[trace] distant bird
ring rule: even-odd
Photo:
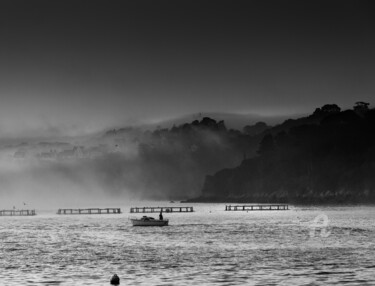
[[[23,205],[26,205],[25,201],[24,203],[23,201]]]
[[[111,279],[110,282],[111,285],[119,285],[120,283],[120,278],[116,275],[118,274],[114,274]]]

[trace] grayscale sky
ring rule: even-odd
[[[64,0],[58,1],[2,0],[0,7],[0,136],[20,136],[34,132],[79,133],[109,127],[163,119],[191,113],[210,111],[274,115],[310,112],[326,103],[335,103],[344,108],[349,108],[358,100],[372,103],[375,92],[375,26],[374,5],[369,1],[260,1],[169,1],[145,0],[128,1]]]

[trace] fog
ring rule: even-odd
[[[46,209],[92,205],[99,206],[114,202],[118,203],[130,200],[150,199],[165,200],[180,200],[199,196],[206,175],[227,167],[234,167],[242,161],[244,151],[252,152],[248,139],[243,140],[241,136],[234,131],[227,130],[223,123],[208,119],[204,122],[183,125],[169,129],[157,129],[153,131],[146,131],[139,128],[121,128],[86,136],[45,139],[36,138],[24,141],[14,140],[2,144],[0,152],[0,193],[1,197],[0,208],[39,208]]]
[[[128,199],[127,192],[118,193],[115,198],[111,189],[105,186],[100,178],[100,174],[96,174],[92,169],[88,169],[89,164],[84,164],[76,162],[62,163],[64,162],[6,162],[12,166],[6,169],[3,167],[0,175],[1,208],[11,208],[14,206],[17,208],[37,208],[48,209],[58,207],[66,207],[84,205],[94,205],[103,202],[108,202],[118,200],[119,196],[123,199]],[[3,160],[2,164],[6,163]]]
[[[126,200],[135,196],[121,184],[121,171],[116,166],[116,162],[103,151],[99,161],[95,156],[88,154],[79,154],[77,146],[73,143],[63,142],[45,142],[27,143],[13,143],[2,148],[0,159],[0,182],[1,208],[26,208],[48,208],[103,204],[122,199]],[[130,149],[125,153],[118,153],[115,157],[129,159]],[[86,147],[79,145],[82,150],[96,147],[89,147],[91,142],[86,139]],[[112,165],[109,160],[113,161]]]

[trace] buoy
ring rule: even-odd
[[[114,274],[111,279],[110,282],[111,285],[119,285],[120,283],[120,278],[116,275],[118,274]]]

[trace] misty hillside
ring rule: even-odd
[[[51,199],[52,204],[57,201],[84,200],[99,196],[115,198],[125,197],[151,199],[185,199],[200,195],[205,176],[224,168],[237,166],[246,157],[254,157],[261,138],[261,133],[270,127],[264,123],[245,126],[244,132],[227,128],[225,122],[205,117],[200,120],[196,120],[169,128],[158,128],[152,131],[134,127],[127,127],[109,130],[103,133],[84,137],[61,140],[41,141],[33,140],[11,144],[3,145],[0,154],[3,171],[0,178],[2,183],[0,191],[13,195],[18,194],[20,200],[35,199],[34,193]]]
[[[236,113],[214,112],[200,112],[202,113],[191,114],[158,122],[157,123],[145,125],[148,129],[154,129],[158,127],[163,128],[170,128],[174,126],[178,126],[190,122],[197,120],[201,120],[206,117],[223,120],[227,128],[230,129],[242,130],[244,126],[249,125],[253,125],[259,122],[263,122],[269,125],[274,125],[284,121],[292,117],[295,118],[301,117],[297,115],[290,116],[284,115],[273,115],[267,116],[255,114],[240,114]]]
[[[0,192],[19,201],[24,200],[34,201],[42,197],[51,204],[58,204],[108,198],[166,199],[180,200],[198,197],[200,201],[229,200],[318,202],[323,201],[361,201],[373,198],[374,181],[372,177],[374,169],[374,110],[370,110],[366,104],[360,103],[352,110],[342,111],[336,104],[328,104],[316,109],[311,115],[285,121],[272,127],[263,122],[250,123],[239,130],[228,128],[225,122],[207,117],[166,128],[145,129],[134,127],[117,128],[93,135],[49,140],[26,140],[22,142],[3,144],[0,150]]]
[[[195,120],[190,123],[186,123],[170,128],[160,128],[153,131],[141,132],[135,129],[127,128],[108,131],[104,137],[107,141],[112,139],[117,149],[128,148],[133,144],[135,155],[127,158],[123,156],[128,153],[121,151],[98,158],[101,167],[106,159],[116,174],[113,178],[114,182],[121,182],[123,189],[129,189],[141,196],[148,198],[158,198],[179,199],[188,198],[195,195],[199,195],[203,184],[205,175],[225,167],[233,167],[237,165],[247,156],[254,156],[261,137],[249,135],[233,129],[228,129],[223,121],[217,121],[208,117],[204,117],[200,120]]]
[[[353,109],[343,111],[336,105],[326,105],[318,109],[310,116],[294,120],[288,120],[279,125],[267,130],[258,148],[258,155],[242,161],[236,168],[226,168],[206,177],[200,201],[229,201],[276,202],[318,203],[360,203],[375,202],[375,109],[368,109],[368,103],[358,102]]]

